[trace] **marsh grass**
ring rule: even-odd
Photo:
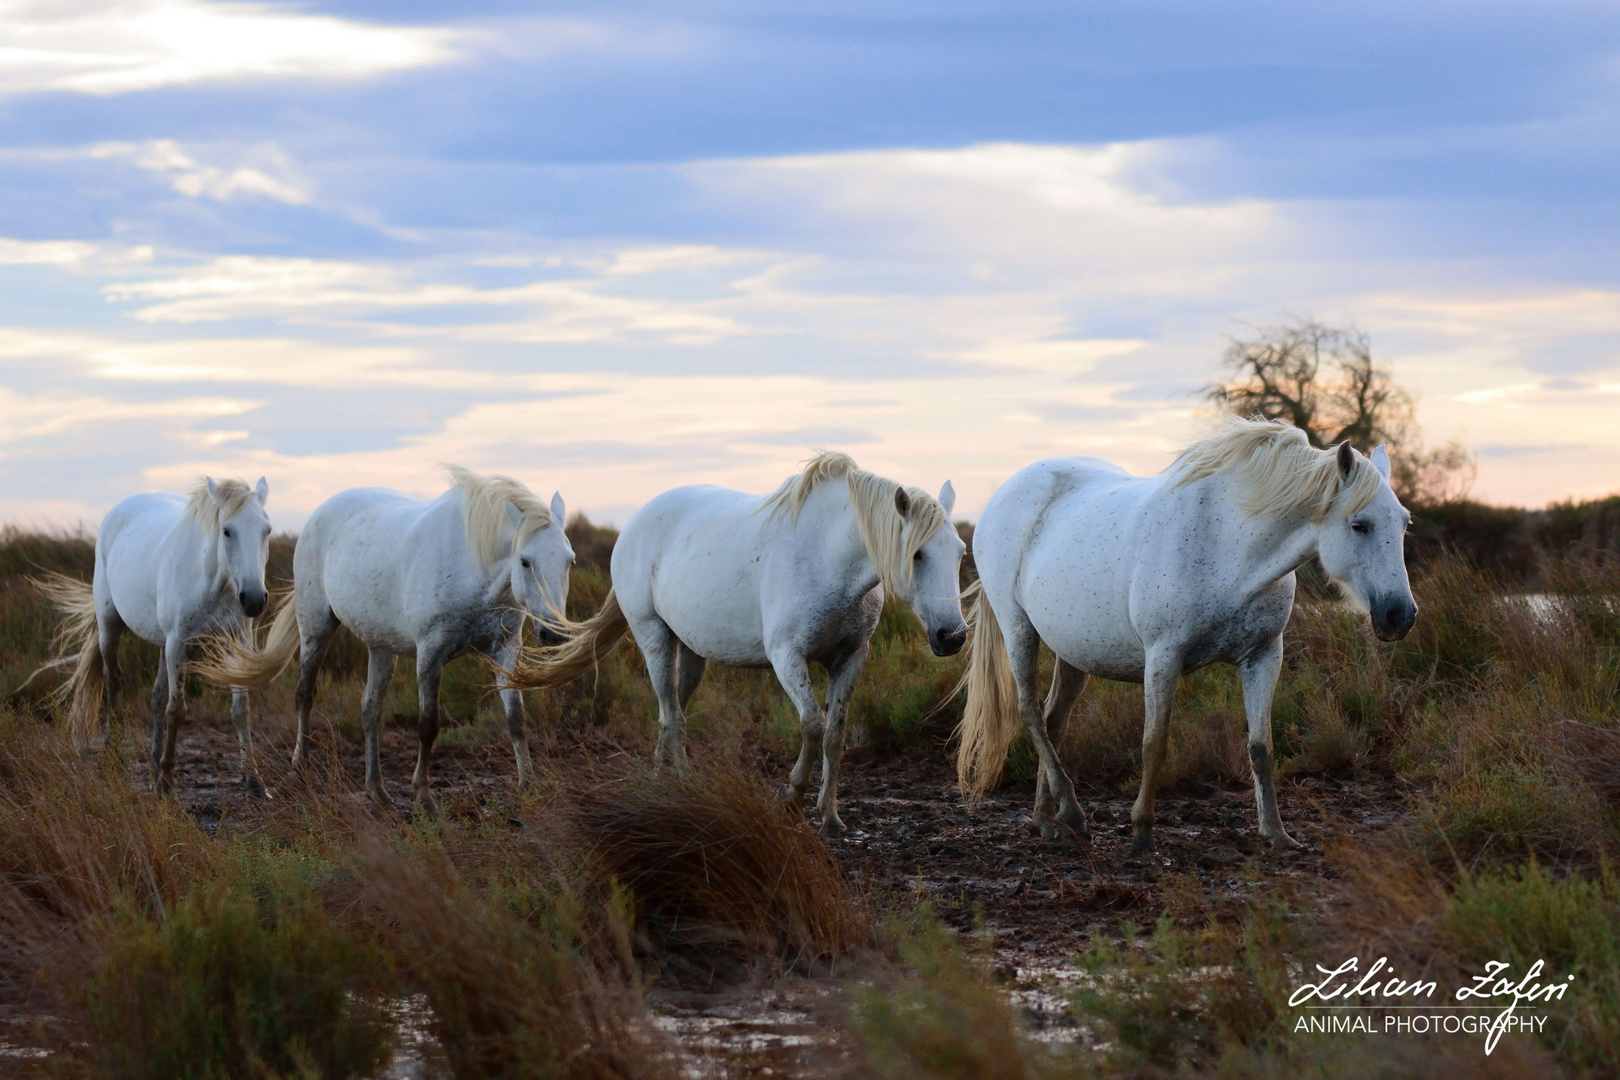
[[[800,968],[840,958],[870,942],[872,929],[867,905],[852,891],[836,861],[796,808],[790,807],[756,775],[721,760],[683,774],[647,773],[584,788],[574,795],[570,820],[596,868],[622,886],[633,906],[637,931],[645,942],[713,958],[715,953],[774,955]]]

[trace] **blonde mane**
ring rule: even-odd
[[[1176,487],[1219,474],[1228,474],[1245,494],[1243,509],[1250,515],[1271,512],[1285,515],[1305,511],[1314,523],[1356,514],[1376,496],[1383,478],[1364,456],[1356,455],[1350,478],[1341,484],[1335,451],[1311,448],[1304,431],[1283,421],[1227,418],[1219,430],[1189,445],[1166,472],[1177,473]]]
[[[215,481],[218,498],[209,492],[206,479],[200,477],[188,495],[185,513],[206,531],[211,532],[218,530],[222,522],[234,516],[242,510],[255,493],[253,489],[241,480],[227,478]]]
[[[552,524],[551,510],[523,484],[509,477],[498,475],[483,475],[457,465],[444,465],[454,486],[463,490],[465,505],[465,525],[468,544],[483,573],[494,574],[497,562],[503,557],[500,540],[503,529],[513,529],[506,507],[509,502],[520,512],[521,519],[514,532],[506,556],[516,552],[536,533]]]
[[[760,505],[773,518],[782,513],[795,521],[814,489],[824,481],[845,479],[861,537],[887,594],[894,596],[908,595],[912,585],[912,564],[917,553],[947,521],[943,506],[925,490],[914,487],[905,488],[909,504],[903,518],[896,505],[896,493],[902,487],[896,482],[858,468],[852,458],[839,451],[822,451],[809,461],[798,476],[790,477]]]

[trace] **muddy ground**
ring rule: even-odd
[[[1093,834],[1090,852],[1041,842],[1029,825],[1033,791],[1007,788],[969,808],[959,799],[952,764],[943,751],[889,757],[853,750],[842,770],[841,814],[850,832],[831,846],[855,885],[881,908],[897,900],[927,899],[944,920],[991,954],[997,972],[1048,1040],[1089,1040],[1067,1009],[1061,990],[1078,976],[1069,959],[1085,950],[1092,935],[1148,930],[1164,911],[1193,922],[1261,890],[1282,890],[1320,911],[1336,903],[1336,882],[1322,845],[1335,832],[1364,836],[1398,825],[1407,794],[1389,781],[1294,776],[1279,783],[1283,821],[1304,849],[1277,856],[1259,846],[1252,789],[1205,782],[1159,793],[1156,854],[1142,861],[1129,859],[1131,792],[1080,792]],[[827,1062],[819,1016],[830,1006],[833,978],[762,969],[702,979],[667,972],[655,981],[651,1001],[656,1020],[698,1056],[693,1075],[725,1077],[814,1074]],[[177,798],[208,827],[248,824],[257,813],[237,779],[235,737],[225,716],[194,715],[179,737]],[[442,746],[436,751],[434,785],[442,812],[478,816],[499,813],[514,797],[515,769],[504,739],[471,751]],[[416,744],[413,718],[397,717],[384,729],[383,772],[396,808],[408,810]],[[274,729],[261,735],[261,772],[273,793],[281,787],[291,732]],[[358,786],[363,774],[357,747],[345,745],[341,765]],[[766,756],[774,779],[785,779],[790,761]],[[393,1076],[412,1076],[411,1062],[403,1058]],[[565,756],[571,751],[555,744],[543,751],[536,752]]]

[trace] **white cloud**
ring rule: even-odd
[[[0,237],[0,265],[29,265],[52,266],[74,269],[96,268],[105,269],[151,262],[154,250],[148,246],[127,247],[82,241],[55,240],[47,241],[25,241]]]
[[[28,395],[0,386],[0,457],[9,456],[11,444],[28,439],[51,435],[90,424],[134,420],[157,420],[164,421],[210,419],[238,415],[258,407],[260,403],[220,397],[189,397],[158,401],[121,401],[98,395],[37,394]]]
[[[140,143],[114,142],[97,144],[85,150],[85,156],[93,158],[130,158],[138,167],[171,177],[172,189],[191,198],[206,197],[225,202],[242,195],[259,196],[292,205],[305,205],[312,199],[309,184],[299,173],[289,156],[273,143],[248,149],[244,163],[232,167],[199,163],[193,155],[174,140],[164,139]]]
[[[0,94],[53,90],[105,95],[213,80],[280,78],[356,78],[442,63],[456,58],[460,35],[452,30],[372,25],[261,3],[224,3],[211,0],[95,0],[70,4],[47,0],[0,0],[0,19],[6,26],[6,43],[0,47]]]

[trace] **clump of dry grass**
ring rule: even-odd
[[[865,905],[853,896],[839,866],[800,813],[787,806],[754,775],[735,769],[716,767],[683,775],[661,773],[594,785],[580,792],[570,820],[596,863],[630,892],[641,933],[670,945],[716,947],[771,954],[799,963],[839,957],[870,940],[871,924]]]
[[[429,1055],[456,1080],[480,1080],[569,1077],[579,1080],[671,1080],[680,1074],[672,1048],[648,1023],[627,962],[591,934],[581,913],[563,896],[516,895],[472,888],[449,862],[427,849],[404,855],[378,849],[362,865],[366,904],[374,913],[374,924],[405,976],[407,986],[425,997],[428,1027],[436,1042]]]

